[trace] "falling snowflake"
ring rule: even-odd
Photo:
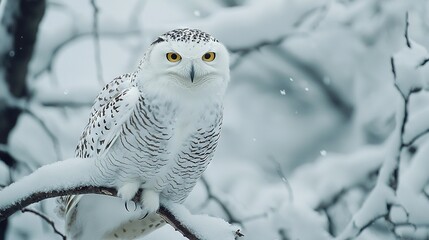
[[[305,91],[309,91],[309,88],[307,87],[306,86]]]
[[[289,79],[292,83],[294,80],[291,76]]]
[[[327,151],[325,150],[321,150],[320,153],[321,156],[326,156],[327,155]]]
[[[195,10],[193,13],[196,17],[200,17],[201,16],[201,12],[199,10]]]
[[[64,96],[65,95],[68,95],[69,91],[67,89],[63,91]]]
[[[286,91],[283,89],[281,90],[280,91],[281,96],[282,95],[286,95]]]

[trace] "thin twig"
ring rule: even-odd
[[[275,168],[278,174],[285,186],[289,194],[289,201],[292,202],[293,202],[294,198],[293,190],[291,186],[289,181],[287,179],[284,173],[280,163],[272,156],[269,156],[269,159],[275,164]]]
[[[66,236],[57,229],[54,222],[51,220],[45,215],[39,212],[29,208],[24,208],[20,211],[24,213],[27,212],[32,213],[40,217],[41,218],[51,226],[56,234],[60,235],[63,240],[65,240],[67,239]]]
[[[94,44],[95,56],[95,60],[97,71],[97,79],[102,87],[105,83],[103,79],[103,72],[101,60],[100,37],[99,39],[99,28],[98,17],[99,9],[97,5],[96,0],[90,0],[92,8],[93,8],[93,26]]]
[[[428,61],[429,63],[429,58],[427,58],[423,60],[417,67],[421,67],[424,66]]]
[[[206,201],[203,205],[203,206],[208,204],[209,200],[212,200],[216,202],[221,208],[226,215],[227,219],[228,222],[232,224],[235,223],[242,225],[242,221],[237,219],[223,202],[219,197],[214,194],[213,193],[209,184],[205,177],[204,176],[200,178],[200,179],[207,191],[208,196]]]
[[[406,44],[408,48],[411,48],[411,45],[408,34],[409,24],[409,14],[407,10],[405,18],[405,30],[404,37],[405,35]]]
[[[392,56],[390,59],[391,67],[391,71],[393,75],[394,79],[396,79],[396,71],[394,59]]]

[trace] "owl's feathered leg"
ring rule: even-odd
[[[151,189],[144,189],[142,192],[141,199],[142,209],[146,211],[146,213],[141,219],[145,218],[148,215],[156,212],[159,208],[160,203],[159,202],[159,192],[157,192]]]
[[[124,200],[125,201],[129,201],[133,199],[139,189],[140,185],[140,183],[136,182],[129,182],[127,183],[126,183],[119,188],[118,189],[118,196]]]
[[[125,208],[129,213],[128,206],[128,202],[130,202],[134,197],[139,189],[140,185],[140,183],[136,182],[128,182],[130,183],[125,183],[122,187],[118,188],[118,196],[124,200],[125,202]],[[136,206],[135,207],[135,208],[134,212],[136,210]]]

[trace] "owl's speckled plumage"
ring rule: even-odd
[[[136,72],[118,77],[104,87],[94,103],[89,120],[76,149],[76,157],[96,157],[97,174],[93,177],[94,182],[117,187],[119,196],[126,200],[130,200],[139,188],[143,188],[142,199],[142,208],[150,215],[141,220],[132,219],[109,231],[104,237],[109,238],[131,239],[165,224],[155,212],[159,206],[159,197],[180,203],[184,201],[212,159],[220,134],[222,121],[223,97],[229,78],[229,58],[225,47],[208,34],[196,29],[177,29],[160,36],[149,48]],[[83,196],[73,196],[63,199],[67,228],[73,238],[83,239],[83,229],[78,230],[75,223],[79,215],[79,202]],[[177,63],[168,62],[164,57],[169,51],[180,55],[182,60]],[[212,62],[204,62],[201,57],[208,52],[216,52],[216,59]]]

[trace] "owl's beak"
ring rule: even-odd
[[[193,64],[191,65],[190,76],[191,81],[193,84],[195,72],[194,69],[194,65]]]

